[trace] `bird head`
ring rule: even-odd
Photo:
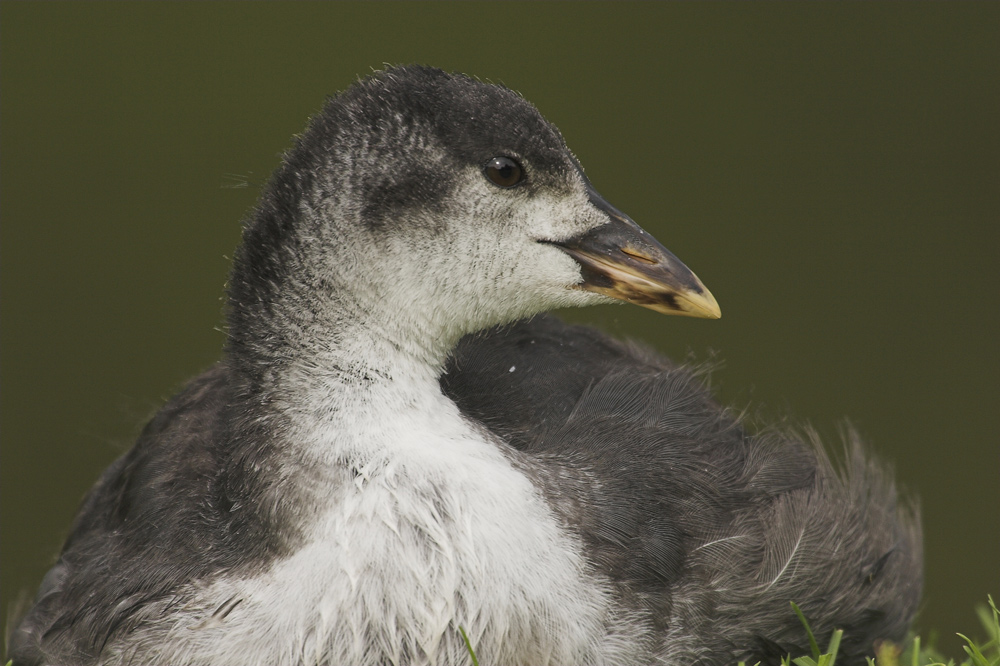
[[[424,66],[390,68],[359,82],[327,103],[283,160],[245,233],[231,288],[234,310],[279,300],[293,308],[320,294],[334,294],[338,309],[388,315],[456,342],[461,335],[558,307],[625,301],[668,314],[719,318],[718,303],[691,270],[627,216],[599,195],[559,133],[529,102],[507,88]]]

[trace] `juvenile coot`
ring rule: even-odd
[[[407,66],[378,72],[331,99],[286,154],[244,230],[229,285],[228,338],[223,360],[194,380],[153,417],[132,449],[106,471],[83,503],[62,553],[11,639],[11,655],[17,664],[451,664],[472,663],[459,628],[465,631],[483,664],[697,664],[772,663],[809,643],[788,601],[800,604],[822,641],[836,627],[847,631],[837,663],[861,663],[877,639],[903,637],[918,603],[921,581],[920,533],[914,510],[899,503],[889,476],[853,443],[843,470],[837,472],[816,442],[770,431],[750,434],[735,416],[714,402],[694,373],[646,350],[540,314],[552,308],[624,300],[667,313],[719,317],[716,300],[678,259],[597,194],[556,128],[511,90],[427,67]]]

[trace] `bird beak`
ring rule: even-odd
[[[609,216],[609,222],[565,241],[548,242],[561,248],[581,265],[583,280],[577,287],[648,308],[661,313],[715,319],[721,318],[721,311],[716,300],[695,274],[667,249],[626,215],[607,202],[594,189],[588,188],[591,203]]]

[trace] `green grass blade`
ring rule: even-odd
[[[963,647],[964,651],[969,655],[975,665],[976,666],[992,666],[985,656],[974,642],[966,636],[960,633],[956,634],[966,641],[967,645]]]
[[[806,629],[810,645],[814,660],[818,660],[821,654],[818,644],[812,631],[803,613],[798,606],[794,602],[790,602],[791,606],[805,628]]]
[[[462,636],[468,651],[472,659],[473,666],[480,666],[475,652],[463,627],[459,625],[459,630]]]
[[[1000,611],[995,604],[991,595],[988,595],[988,601],[989,607],[981,606],[977,606],[976,611],[979,618],[989,637],[989,641],[982,646],[983,651],[991,649],[996,650],[1000,660]]]
[[[832,634],[827,650],[827,655],[823,656],[829,656],[828,666],[833,666],[834,662],[836,658],[843,635],[843,630],[839,629]]]

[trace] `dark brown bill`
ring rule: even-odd
[[[721,317],[721,311],[715,299],[693,272],[668,250],[623,213],[612,206],[591,189],[590,201],[609,216],[609,222],[576,237],[557,242],[547,241],[561,248],[582,266],[583,281],[576,287],[642,306],[662,313],[716,319]]]

